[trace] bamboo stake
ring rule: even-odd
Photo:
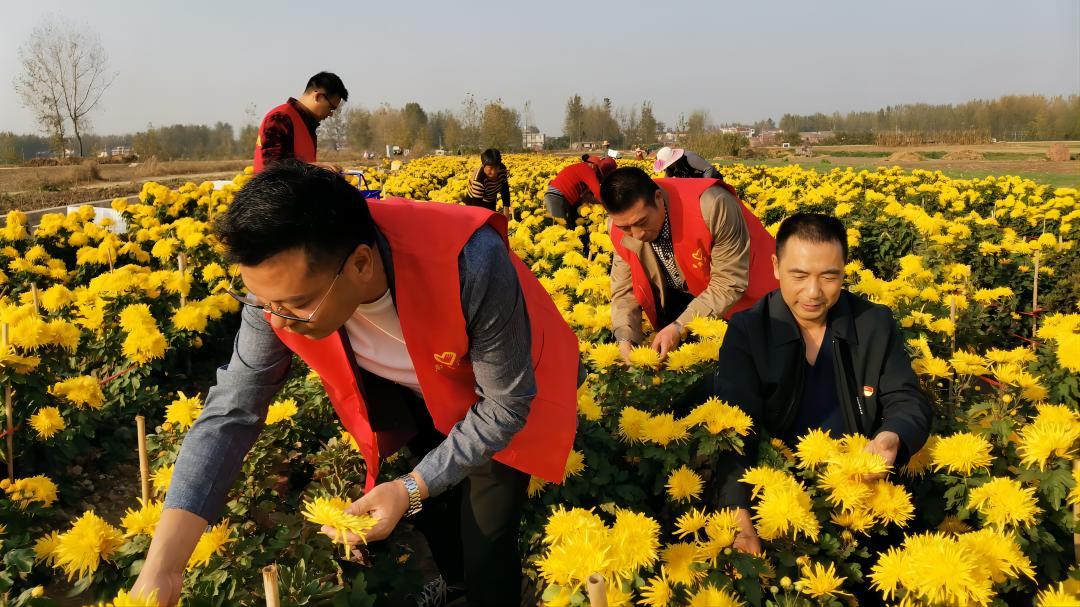
[[[1035,340],[1036,336],[1038,316],[1037,312],[1038,308],[1038,286],[1040,259],[1041,251],[1036,251],[1034,255],[1034,273],[1033,284],[1032,307],[1032,340]],[[1034,343],[1032,347],[1034,350]]]
[[[276,564],[272,564],[262,568],[265,595],[267,607],[280,607],[279,586],[279,578]]]
[[[186,271],[187,263],[186,256],[185,252],[181,251],[178,255],[178,268],[182,278],[186,277]],[[181,290],[180,299],[181,306],[186,305],[186,296]]]
[[[6,436],[7,477],[10,482],[14,482],[14,460],[13,437],[14,433],[13,410],[13,402],[12,404],[13,392],[9,382],[5,387]],[[5,350],[8,348],[9,340],[9,326],[5,321],[0,332],[0,339]]]
[[[587,580],[587,591],[590,607],[608,607],[608,603],[606,595],[606,587],[604,579],[601,574],[591,574]]]
[[[1074,556],[1077,563],[1080,563],[1080,502],[1073,505],[1074,527]],[[1073,459],[1073,472],[1074,478],[1080,477],[1080,459]]]
[[[149,472],[148,456],[146,442],[146,436],[145,417],[141,415],[137,415],[136,421],[138,436],[138,448],[140,472],[141,490],[142,498],[144,505],[150,502],[151,495],[151,490]]]
[[[40,308],[38,290],[35,283],[31,283],[31,289],[32,299],[35,310],[35,312],[39,312]]]

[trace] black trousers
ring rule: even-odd
[[[466,197],[464,200],[465,204],[469,206],[477,206],[485,208],[495,213],[498,202],[497,199],[490,202],[485,201],[483,198],[471,197]]]
[[[523,505],[527,496],[529,475],[492,460],[473,469],[465,480],[438,496],[426,500],[421,511],[413,520],[417,529],[425,536],[439,570],[448,585],[465,585],[468,605],[472,607],[515,607],[521,604],[522,566],[518,545],[518,538]],[[418,433],[408,444],[410,452],[417,460],[445,439],[431,424],[429,418],[418,423]]]

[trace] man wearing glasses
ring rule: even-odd
[[[367,467],[365,495],[350,506],[352,512],[370,513],[380,521],[366,540],[385,539],[403,517],[409,516],[426,536],[442,576],[417,604],[442,605],[450,588],[467,595],[469,605],[518,606],[522,587],[517,531],[530,474],[560,482],[575,433],[579,363],[577,339],[539,282],[507,246],[505,217],[481,208],[406,201],[367,201],[339,175],[291,159],[268,167],[247,184],[214,228],[242,277],[229,292],[245,305],[231,361],[221,369],[200,416],[187,435],[177,460],[164,509],[135,591],[155,591],[166,606],[178,599],[185,563],[206,525],[218,517],[245,455],[259,434],[268,405],[285,381],[294,352],[319,374],[340,420],[357,442]],[[411,473],[376,484],[379,460],[408,445]]]
[[[348,97],[348,93],[341,79],[333,73],[321,72],[310,78],[301,99],[290,98],[284,103],[272,109],[264,118],[260,126],[254,154],[253,168],[256,174],[271,163],[291,158],[318,165],[336,172],[341,170],[333,164],[316,162],[317,152],[317,138],[316,131],[320,122],[330,117]]]

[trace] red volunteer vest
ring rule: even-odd
[[[290,103],[287,102],[271,110],[267,115],[268,117],[276,113],[282,113],[288,116],[292,123],[293,139],[293,152],[296,159],[311,163],[316,161],[316,145],[307,127],[299,113]],[[256,174],[263,169],[265,165],[263,157],[262,143],[268,122],[265,116],[260,126],[254,154],[253,170]]]
[[[720,185],[738,198],[737,193],[732,186],[716,179],[664,178],[655,180],[667,195],[671,232],[676,263],[685,279],[688,290],[696,297],[702,293],[709,285],[713,236],[701,213],[700,196],[709,187]],[[725,312],[724,318],[729,318],[734,313],[750,307],[759,299],[780,286],[773,273],[771,255],[775,250],[775,239],[765,229],[758,218],[739,200],[740,208],[748,229],[750,241],[750,256],[748,284],[743,296]],[[625,233],[611,224],[609,233],[617,253],[630,267],[635,297],[655,329],[662,329],[657,324],[657,307],[653,288],[639,258],[621,243]]]
[[[495,228],[506,243],[507,220],[501,215],[476,207],[416,202],[395,198],[368,202],[375,223],[390,245],[395,277],[395,302],[407,348],[413,362],[424,400],[436,428],[445,436],[478,400],[472,368],[468,358],[469,340],[461,305],[458,257],[469,238],[485,224]],[[577,339],[538,280],[513,252],[509,252],[523,292],[532,332],[532,358],[538,391],[523,429],[494,458],[504,464],[552,482],[561,482],[576,430],[578,350]],[[358,445],[367,465],[366,492],[374,486],[381,456],[393,453],[401,444],[372,430],[345,328],[322,340],[312,340],[294,333],[274,329],[281,340],[319,374],[337,414]]]
[[[552,181],[550,185],[562,193],[568,204],[574,206],[579,203],[586,187],[592,193],[595,198],[600,199],[600,184],[593,165],[582,161],[568,166],[561,170]]]

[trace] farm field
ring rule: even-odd
[[[1078,185],[1010,174],[959,178],[967,167],[885,167],[775,161],[724,165],[725,178],[771,231],[796,210],[827,212],[845,221],[852,249],[847,288],[892,308],[935,414],[933,438],[905,467],[881,481],[862,481],[883,465],[861,452],[865,439],[811,433],[792,445],[758,434],[745,412],[714,399],[677,411],[674,401],[714,365],[727,323],[699,318],[689,326],[691,336],[663,364],[648,347],[635,350],[632,365],[621,365],[609,328],[611,244],[602,207],[587,207],[578,226],[551,225],[541,202],[545,187],[570,158],[533,154],[507,156],[513,205],[509,244],[538,277],[578,336],[589,374],[578,395],[579,428],[561,486],[533,480],[521,542],[535,605],[585,605],[588,577],[602,574],[608,605],[836,607],[870,595],[897,605],[1075,605],[1080,599],[1076,508],[1080,507],[1080,267],[1075,247],[1080,211]],[[249,176],[242,172],[221,190],[211,184],[141,185],[138,202],[115,201],[129,228],[121,235],[93,222],[93,211],[49,216],[29,230],[21,213],[10,212],[0,232],[0,321],[5,326],[0,356],[0,377],[10,393],[13,480],[0,481],[0,605],[138,604],[127,597],[158,520],[180,442],[199,414],[216,366],[227,360],[239,306],[224,290],[232,275],[209,228]],[[283,605],[403,605],[432,569],[408,529],[347,557],[308,520],[359,496],[364,462],[336,420],[318,377],[298,364],[273,405],[221,519],[205,532],[188,565],[183,605],[263,605],[262,567],[277,566]],[[369,167],[368,186],[390,196],[448,202],[461,200],[476,157],[424,157],[393,173]],[[745,450],[759,458],[743,480],[755,493],[753,516],[766,553],[758,558],[732,549],[737,529],[732,512],[713,504],[708,487],[714,461]],[[145,491],[138,476],[136,416],[145,418],[149,479]],[[382,467],[387,479],[406,471],[402,461]]]

